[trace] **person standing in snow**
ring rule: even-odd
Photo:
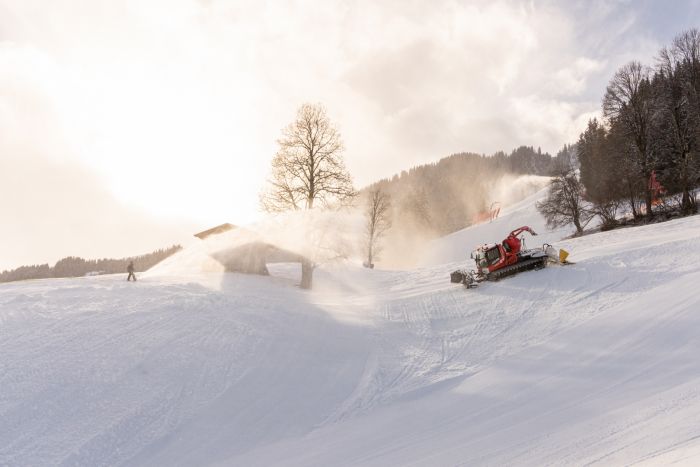
[[[128,274],[127,281],[129,281],[133,278],[134,281],[136,281],[136,277],[134,273],[134,268],[133,261],[130,261],[130,262],[127,267]]]

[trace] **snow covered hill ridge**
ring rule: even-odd
[[[569,231],[548,232],[533,205],[542,192],[506,209],[497,220],[461,231],[434,242],[421,267],[404,271],[367,270],[348,263],[323,266],[316,271],[314,291],[298,289],[298,266],[281,264],[271,268],[271,278],[171,266],[148,273],[132,284],[121,275],[19,282],[0,286],[0,465],[561,465],[698,464],[700,460],[700,299],[696,290],[700,279],[700,216],[653,225],[610,231],[562,241]],[[530,225],[541,235],[526,239],[530,247],[546,242],[569,249],[574,265],[529,272],[472,290],[448,283],[451,269],[468,265],[468,252],[479,243],[497,241],[520,225]],[[203,256],[191,250],[179,257],[180,265]]]

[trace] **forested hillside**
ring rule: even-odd
[[[547,153],[533,147],[521,146],[510,153],[498,152],[490,156],[468,153],[458,153],[442,159],[435,163],[417,166],[394,176],[390,179],[383,179],[362,191],[378,188],[389,195],[392,201],[394,227],[400,227],[427,230],[436,235],[443,235],[463,228],[471,224],[475,215],[489,208],[493,202],[500,201],[491,196],[493,189],[500,180],[507,176],[528,174],[549,176],[562,164],[571,165],[575,158],[573,146],[566,146],[554,157]]]

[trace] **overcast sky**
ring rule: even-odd
[[[275,141],[302,102],[322,102],[344,137],[346,162],[358,187],[410,167],[462,151],[488,153],[527,144],[554,153],[565,143],[574,142],[588,119],[597,114],[606,83],[617,67],[634,58],[651,64],[658,49],[681,30],[700,25],[699,1],[413,1],[407,0],[351,1],[103,0],[0,0],[0,269],[28,263],[53,262],[66,254],[90,257],[138,254],[179,241],[193,232],[222,222],[247,223],[258,218],[258,195],[276,148]]]

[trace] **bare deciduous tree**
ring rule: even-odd
[[[323,106],[319,104],[304,104],[299,108],[295,121],[284,129],[281,137],[278,141],[279,149],[272,161],[272,170],[268,188],[260,195],[261,207],[268,212],[277,212],[306,209],[312,209],[320,204],[324,207],[341,204],[354,197],[355,193],[350,175],[346,169],[342,158],[343,146],[340,134],[330,121]],[[305,259],[302,263],[302,288],[311,288],[314,264]]]
[[[649,70],[639,62],[632,61],[618,70],[608,85],[603,101],[603,113],[611,124],[618,123],[623,126],[634,147],[634,159],[636,174],[645,186],[654,169],[654,163],[649,143],[649,137],[651,121],[653,110],[651,104],[651,86],[649,80]],[[647,187],[644,191],[647,216],[652,217],[652,191]]]
[[[696,211],[696,201],[692,190],[700,172],[696,155],[700,142],[700,30],[692,29],[682,33],[674,39],[672,48],[661,48],[657,61],[657,70],[661,73],[657,83],[657,98],[655,99],[661,135],[657,140],[666,140],[665,153],[669,154],[668,158],[678,181],[678,189],[682,192],[681,205],[681,213],[688,214]]]
[[[278,141],[279,149],[272,161],[272,172],[269,189],[261,194],[261,205],[265,211],[274,212],[314,208],[319,202],[324,206],[334,203],[341,203],[355,196],[351,178],[345,167],[342,156],[343,146],[340,134],[330,121],[322,105],[304,104],[298,110],[296,120],[283,130],[282,136]]]
[[[365,230],[367,259],[366,266],[372,268],[374,259],[376,258],[381,250],[380,240],[382,237],[391,226],[390,197],[379,188],[374,188],[369,192],[367,201],[365,214],[366,218]]]
[[[537,203],[537,209],[545,218],[548,228],[563,227],[569,224],[574,224],[576,231],[576,235],[581,235],[585,227],[594,216],[593,212],[585,206],[582,194],[583,192],[583,187],[574,170],[569,170],[556,175],[552,180],[545,200]]]

